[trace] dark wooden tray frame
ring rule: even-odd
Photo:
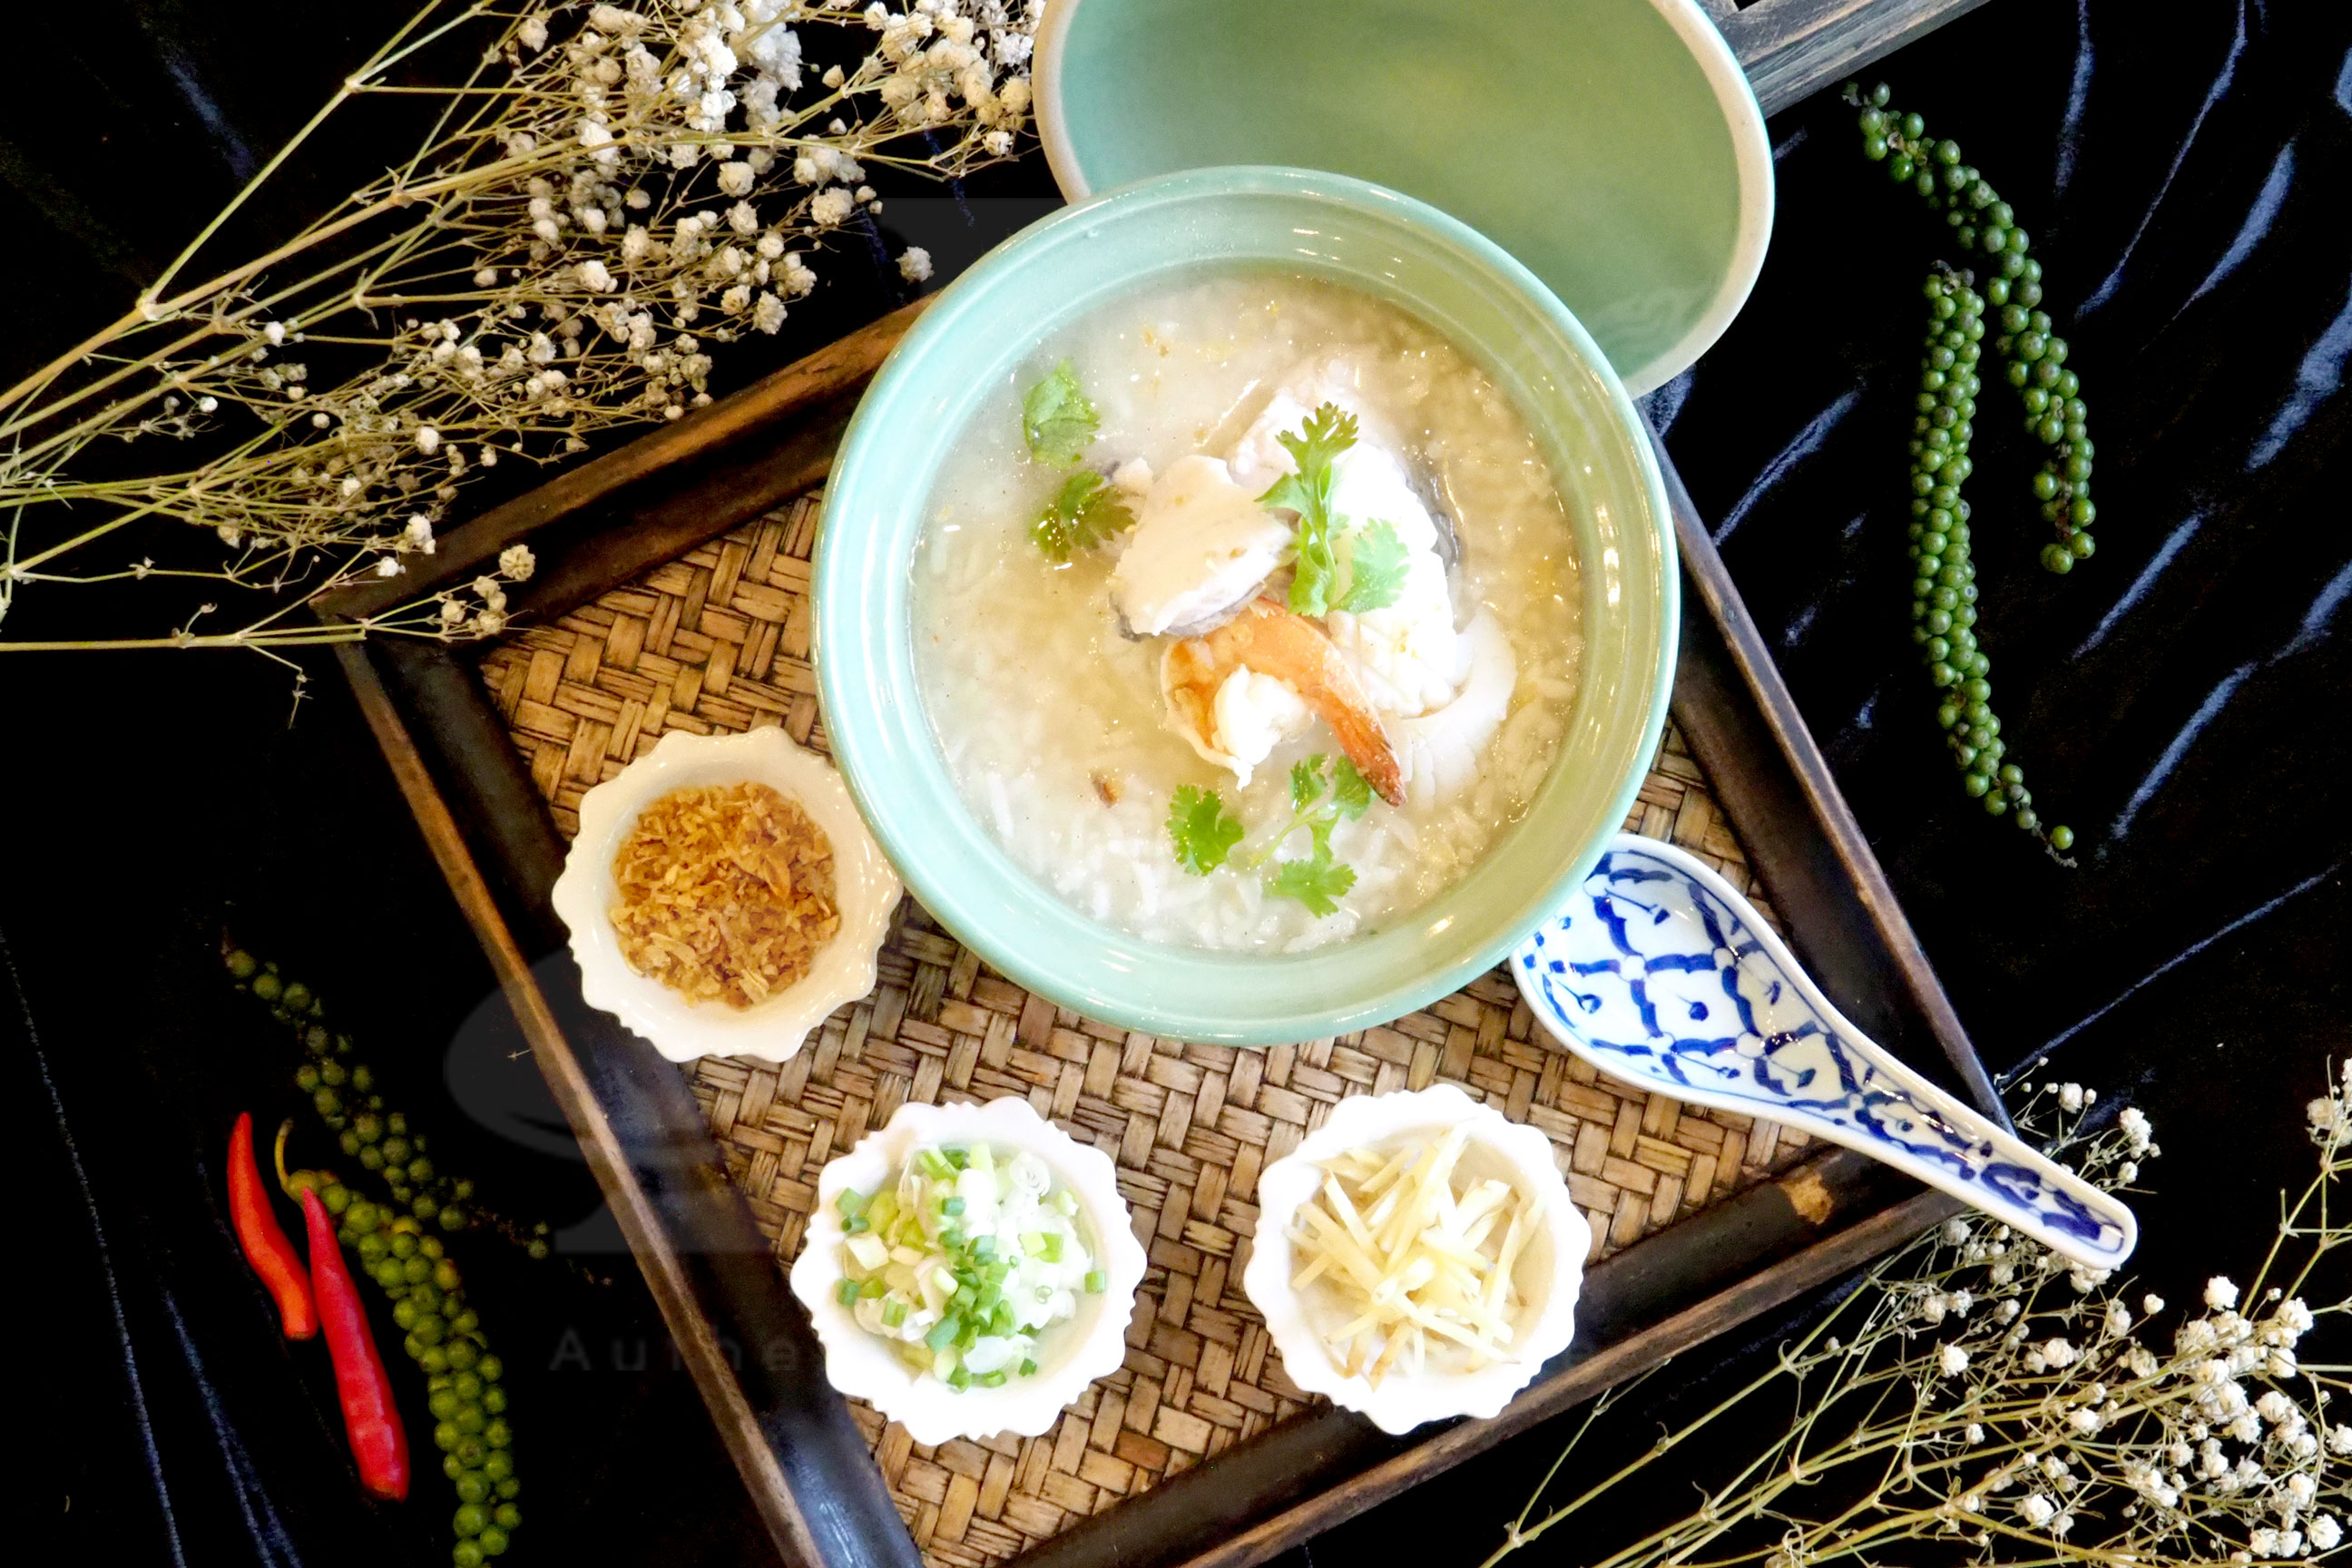
[[[585,1004],[549,897],[564,846],[467,654],[439,644],[382,639],[337,648],[359,703],[607,1199],[779,1552],[786,1562],[834,1568],[920,1568],[920,1559],[845,1405],[824,1379],[822,1351],[726,1169],[681,1074],[644,1042]],[[1032,1568],[1246,1568],[1664,1360],[1840,1277],[1960,1207],[1858,1155],[1832,1149],[1603,1260],[1587,1273],[1577,1338],[1501,1415],[1391,1437],[1336,1407],[1311,1411],[1091,1517],[1014,1560]],[[1998,1119],[1999,1099],[1661,447],[1685,574],[1685,609],[1673,710],[1801,956],[1848,1016]],[[886,318],[698,414],[574,469],[446,533],[430,577],[357,589],[327,605],[328,618],[350,618],[476,574],[510,542],[530,542],[541,569],[511,605],[517,618],[549,620],[822,482],[856,398],[921,306]],[[1724,27],[1770,113],[1981,2],[1976,0],[1701,0]]]

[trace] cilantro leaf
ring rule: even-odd
[[[1294,574],[1286,601],[1293,614],[1318,618],[1332,608],[1331,593],[1340,570],[1336,547],[1328,526],[1320,512],[1302,515],[1294,536]]]
[[[1376,520],[1349,535],[1349,584],[1344,593],[1331,603],[1331,608],[1357,614],[1385,607],[1399,598],[1409,571],[1410,556],[1392,524]]]
[[[1333,458],[1356,444],[1358,426],[1355,417],[1326,401],[1306,418],[1299,433],[1278,432],[1276,439],[1293,457],[1297,471],[1280,479],[1258,499],[1263,506],[1297,512],[1294,574],[1288,602],[1293,613],[1314,617],[1328,613],[1339,569],[1335,535],[1340,521],[1329,511]]]
[[[1194,875],[1205,875],[1220,867],[1244,835],[1240,820],[1225,814],[1218,794],[1187,784],[1173,792],[1167,825],[1180,866]]]
[[[1096,470],[1083,469],[1071,475],[1052,502],[1031,525],[1030,536],[1042,551],[1057,563],[1066,563],[1076,550],[1098,547],[1113,535],[1131,528],[1136,521],[1121,494]]]
[[[1322,774],[1328,760],[1324,754],[1318,753],[1294,764],[1290,776],[1292,798],[1295,809],[1304,813],[1323,795],[1325,787]]]
[[[1361,818],[1373,797],[1370,784],[1351,762],[1342,756],[1335,764],[1319,752],[1293,764],[1289,784],[1296,814],[1260,849],[1237,862],[1241,869],[1254,870],[1264,866],[1300,826],[1310,832],[1311,853],[1304,858],[1280,862],[1264,879],[1270,895],[1297,900],[1318,916],[1329,916],[1338,907],[1336,900],[1355,886],[1356,872],[1334,855],[1330,840],[1339,821]],[[1171,828],[1179,837],[1181,859],[1184,837],[1171,811]],[[1216,857],[1221,863],[1230,845]]]
[[[1360,819],[1368,809],[1372,796],[1371,786],[1349,759],[1342,757],[1337,765],[1332,788],[1332,803],[1340,815],[1349,820]]]
[[[1271,895],[1298,900],[1318,917],[1330,915],[1338,910],[1337,900],[1352,889],[1357,877],[1350,867],[1336,861],[1323,835],[1317,834],[1314,852],[1308,858],[1281,862],[1265,882]]]
[[[1065,469],[1076,465],[1095,437],[1100,422],[1097,412],[1082,390],[1069,361],[1065,359],[1045,378],[1026,390],[1023,402],[1023,433],[1033,460]]]
[[[1328,504],[1330,464],[1335,458],[1355,445],[1359,429],[1357,418],[1327,400],[1306,418],[1299,434],[1277,433],[1276,439],[1293,457],[1298,473],[1288,478],[1313,489],[1319,504]]]

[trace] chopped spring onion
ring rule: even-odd
[[[1036,1156],[974,1145],[919,1148],[893,1181],[873,1194],[842,1193],[835,1201],[843,1218],[841,1299],[866,1331],[889,1342],[913,1373],[934,1377],[958,1389],[996,1387],[1037,1373],[1040,1336],[1076,1315],[1080,1294],[1107,1291],[1107,1273],[1096,1265],[1075,1193],[1055,1184],[1050,1169]]]

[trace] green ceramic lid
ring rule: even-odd
[[[1057,183],[1072,201],[1152,174],[1223,164],[1276,164],[1343,173],[1413,195],[1472,225],[1528,266],[1577,315],[1635,396],[1679,374],[1719,336],[1744,301],[1759,269],[1772,222],[1772,167],[1761,114],[1736,59],[1695,0],[1048,0],[1034,70],[1039,129]]]

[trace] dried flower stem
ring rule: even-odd
[[[435,542],[463,487],[504,458],[556,465],[614,426],[676,418],[708,401],[712,348],[777,329],[818,278],[806,258],[831,232],[879,213],[870,165],[950,176],[1011,155],[1026,120],[1036,0],[913,0],[905,12],[827,0],[652,0],[635,9],[572,3],[544,13],[435,0],[414,14],[164,268],[124,315],[0,393],[0,622],[25,587],[193,575],[280,595],[278,608],[229,633],[0,643],[0,651],[173,647],[275,649],[394,632],[447,639],[493,635],[505,627],[504,588],[531,570],[527,550],[467,585],[343,625],[307,625],[286,613],[341,586],[403,574]],[[179,282],[237,214],[339,110],[374,96],[442,100],[415,151],[293,237],[192,285]],[[156,517],[208,529],[229,552],[219,567],[55,568]],[[125,476],[93,448],[169,437],[206,443],[201,461]],[[865,58],[826,68],[804,94],[802,28],[876,34]],[[458,81],[390,81],[396,70],[424,69],[470,36],[484,43]],[[909,250],[901,273],[928,277],[929,257]]]
[[[2330,1186],[2352,1163],[2352,1071],[2308,1109],[2320,1166],[2307,1189],[2283,1207],[2273,1244],[2245,1293],[2219,1275],[2206,1286],[2202,1313],[2179,1324],[2168,1352],[2141,1342],[2166,1306],[2149,1295],[2135,1310],[2107,1280],[1982,1217],[1949,1221],[1886,1258],[1758,1375],[1616,1470],[1538,1517],[1543,1498],[1603,1412],[1590,1415],[1488,1558],[1487,1568],[1642,1478],[1661,1459],[1767,1392],[1787,1388],[1796,1399],[1790,1421],[1688,1514],[1591,1563],[1594,1568],[1719,1568],[1916,1560],[1918,1548],[1888,1555],[1897,1542],[1938,1542],[1937,1552],[1984,1563],[2158,1564],[2284,1563],[2328,1554],[2344,1541],[2352,1427],[2322,1419],[2346,1369],[2300,1359],[2297,1345],[2321,1316],[2352,1310],[2352,1300],[2309,1307],[2299,1298],[2319,1259],[2352,1237],[2329,1217]],[[2086,1175],[2110,1188],[2130,1185],[2155,1150],[2146,1118],[2129,1109],[2095,1138],[2081,1132],[2091,1094],[2070,1084],[2037,1095],[2020,1121],[2057,1119],[2057,1148],[2074,1151]]]

